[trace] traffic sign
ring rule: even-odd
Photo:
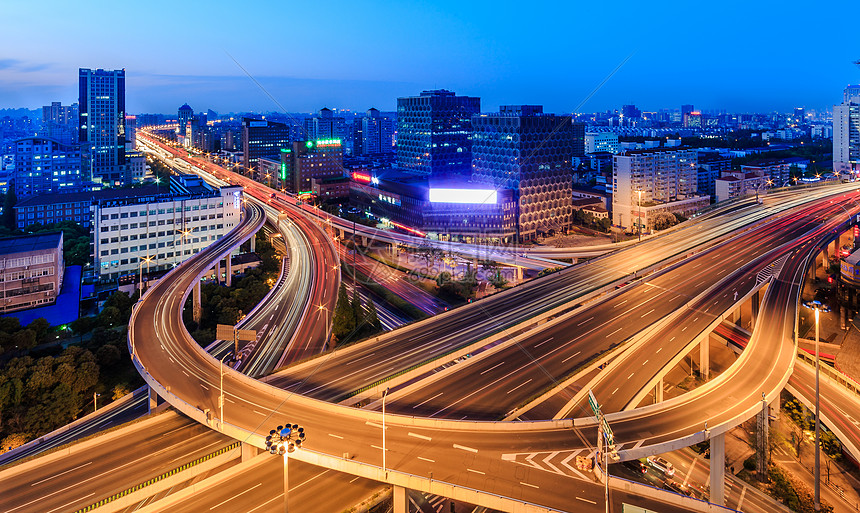
[[[257,333],[256,330],[251,330],[237,329],[237,339],[244,341],[252,341],[256,340]]]
[[[588,402],[593,412],[596,417],[601,417],[600,408],[596,398],[591,390],[589,388],[588,395]]]
[[[221,340],[227,340],[232,341],[234,337],[234,326],[228,325],[216,324],[216,339]]]

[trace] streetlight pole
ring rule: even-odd
[[[95,392],[93,394],[94,408],[94,412],[97,412],[97,397],[101,395]]]
[[[224,395],[224,387],[223,383],[224,373],[224,360],[230,355],[229,351],[220,361],[220,367],[219,365],[220,375],[220,394],[219,399],[220,421],[223,428],[224,422],[224,404],[225,400]]]
[[[304,429],[297,424],[288,424],[284,426],[280,426],[275,430],[271,430],[265,441],[268,451],[273,455],[282,455],[284,458],[284,511],[288,513],[289,509],[288,502],[288,493],[289,489],[288,478],[288,455],[301,447],[302,443],[305,439]]]
[[[814,493],[814,507],[815,511],[821,511],[820,494],[820,380],[819,337],[819,309],[815,308],[815,366],[816,374],[815,397],[815,474],[814,478],[815,482]]]
[[[382,398],[382,436],[383,442],[382,446],[383,454],[383,471],[387,477],[386,454],[386,444],[385,421],[385,401],[389,390],[388,386],[383,393]]]

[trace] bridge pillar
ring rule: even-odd
[[[703,380],[707,381],[709,378],[709,355],[710,337],[704,337],[704,339],[700,341],[699,345],[700,347],[700,375]]]
[[[757,416],[757,435],[756,439],[757,443],[757,476],[760,482],[767,482],[769,453],[769,407],[763,393],[762,395],[761,409]]]
[[[232,257],[228,254],[225,258],[225,266],[226,286],[231,288],[232,280]]]
[[[246,442],[241,442],[241,462],[247,461],[258,455],[260,451],[258,448]]]
[[[199,324],[202,318],[201,290],[200,280],[196,280],[196,282],[193,288],[192,297],[192,302],[193,320]]]
[[[662,376],[658,382],[655,388],[655,403],[661,403],[664,399],[664,381]]]
[[[718,505],[723,506],[725,502],[724,486],[725,476],[725,433],[711,436],[710,441],[710,502]]]
[[[255,234],[250,240],[250,252],[252,252],[252,253],[256,251],[256,241],[257,235]]]
[[[152,414],[153,410],[155,410],[158,404],[158,396],[156,392],[149,386],[147,386],[148,400],[148,414]]]
[[[393,486],[393,497],[394,513],[409,513],[408,502],[408,496],[406,488],[399,486]]]
[[[751,299],[751,313],[752,327],[755,327],[756,322],[758,317],[760,305],[760,292],[756,291],[753,295]]]

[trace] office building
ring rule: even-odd
[[[833,124],[832,128],[833,144],[833,171],[843,173],[855,173],[860,172],[860,86],[847,86],[843,93],[843,102],[839,105],[835,105],[833,109]]]
[[[256,166],[259,158],[280,159],[280,150],[291,148],[291,127],[285,123],[249,118],[243,118],[242,125],[242,140],[243,164],[246,169],[250,169]]]
[[[614,157],[612,206],[613,224],[627,228],[640,225],[644,231],[650,229],[652,216],[659,212],[677,213],[686,217],[710,204],[710,197],[697,195],[698,184],[697,153],[695,149],[681,149],[654,148],[641,150],[631,150]]]
[[[641,110],[634,105],[623,105],[621,113],[624,118],[629,119],[639,119],[642,117]]]
[[[475,115],[472,119],[473,134],[472,147],[472,181],[499,189],[509,189],[515,191],[514,199],[517,203],[516,228],[519,241],[532,240],[540,234],[559,232],[568,228],[571,220],[572,182],[572,161],[578,137],[581,146],[583,133],[574,126],[570,117],[544,114],[541,105],[501,106],[499,113]]]
[[[129,171],[125,165],[125,70],[79,69],[79,141],[85,144],[88,157],[89,173],[93,181],[113,186],[126,184],[130,181]]]
[[[131,196],[143,196],[159,194],[160,190],[156,185],[133,189],[106,189],[95,191],[84,191],[71,193],[49,194],[28,197],[15,204],[16,224],[19,229],[23,229],[32,224],[51,224],[66,221],[71,221],[88,228],[92,226],[92,216],[90,208],[94,201],[113,200],[121,200]]]
[[[476,97],[457,96],[453,91],[443,90],[423,91],[420,96],[397,98],[397,167],[405,171],[444,179],[452,177],[468,178],[471,173],[471,148],[472,116],[480,112],[480,99]]]
[[[40,135],[56,140],[64,144],[70,144],[78,142],[78,123],[79,119],[78,104],[76,103],[69,106],[64,106],[59,102],[52,102],[50,106],[42,106],[42,126],[40,131]]]
[[[353,155],[358,156],[373,155],[393,152],[394,123],[392,119],[385,116],[381,116],[379,110],[372,108],[367,111],[365,116],[355,120],[353,124]]]
[[[189,137],[189,134],[186,133],[188,125],[192,118],[194,114],[193,110],[187,103],[178,108],[178,118],[177,132],[180,136]]]
[[[85,181],[82,171],[82,157],[80,145],[62,143],[54,139],[36,136],[16,140],[13,146],[14,162],[13,182],[16,197],[20,199],[36,195],[80,191]]]
[[[808,161],[804,159],[794,160],[796,159],[760,159],[748,163],[740,167],[742,172],[748,174],[752,173],[757,175],[766,176],[772,181],[775,187],[780,187],[788,185],[791,183],[790,171],[792,166],[797,166],[799,163],[805,167]]]
[[[587,154],[602,152],[608,152],[616,155],[620,150],[618,135],[612,132],[587,132],[584,136],[584,153]]]
[[[239,223],[242,203],[242,186],[228,186],[217,189],[210,187],[199,177],[192,175],[171,176],[170,193],[165,193],[162,189],[154,194],[143,194],[122,198],[96,198],[92,204],[94,252],[94,263],[100,280],[113,280],[138,273],[139,268],[145,273],[168,270],[223,236]]]
[[[725,173],[731,170],[731,158],[722,155],[715,151],[706,151],[700,150],[697,152],[698,172],[698,191],[699,195],[705,195],[716,199],[715,181]]]
[[[682,105],[681,106],[680,113],[682,120],[685,115],[695,111],[694,105],[690,104],[684,104]]]
[[[332,109],[324,108],[319,111],[317,116],[304,119],[304,130],[305,134],[303,139],[310,140],[333,139],[338,139],[342,141],[346,138],[346,123],[344,118],[339,116],[334,116]]]
[[[55,232],[0,239],[0,306],[0,312],[9,312],[54,303],[61,288],[64,274],[63,247],[63,232]]]
[[[125,119],[126,125],[126,152],[130,152],[135,151],[136,147],[136,141],[137,119],[135,115],[126,115]]]
[[[297,141],[293,143],[291,148],[286,148],[280,151],[281,168],[280,172],[281,186],[289,192],[296,193],[312,193],[312,179],[318,179],[339,178],[344,176],[342,142],[338,139],[322,139],[314,141]]]

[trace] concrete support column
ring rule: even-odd
[[[197,280],[193,288],[192,296],[192,300],[193,320],[197,323],[201,322],[202,316],[201,289],[200,280]]]
[[[707,381],[709,378],[709,349],[710,343],[709,337],[705,337],[699,344],[700,348],[700,372],[702,379]]]
[[[662,376],[658,382],[655,389],[655,403],[661,403],[664,399],[664,381]]]
[[[394,513],[409,513],[408,502],[408,496],[406,488],[399,486],[393,486],[393,497]]]
[[[742,319],[741,316],[741,307],[739,304],[731,314],[731,318],[733,323],[739,326],[741,326]]]
[[[250,252],[252,252],[252,253],[256,251],[256,241],[257,235],[255,234],[250,240]]]
[[[757,321],[760,305],[760,292],[756,291],[753,295],[751,299],[751,307],[752,327],[754,327]]]
[[[710,441],[710,502],[718,505],[723,506],[725,502],[724,484],[725,478],[725,433],[711,436]]]
[[[225,258],[225,263],[226,287],[230,287],[232,283],[232,256],[228,254]]]
[[[246,442],[241,442],[241,462],[247,461],[258,455],[260,451],[258,448]]]
[[[761,409],[757,416],[757,475],[760,482],[767,482],[769,452],[768,440],[769,438],[769,407],[762,393]]]
[[[148,400],[148,413],[151,414],[156,408],[158,404],[158,396],[156,392],[149,386],[147,386]]]

